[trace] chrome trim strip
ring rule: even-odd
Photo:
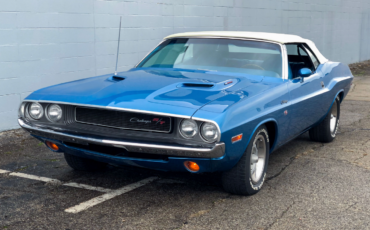
[[[100,126],[104,127],[113,128],[125,130],[143,131],[147,131],[159,133],[170,133],[172,129],[172,119],[173,118],[165,116],[170,119],[170,127],[169,131],[160,131],[156,130],[142,129],[138,129],[124,128],[120,127],[110,126],[94,123],[90,123],[86,122],[78,121],[76,115],[76,111],[77,107],[75,107],[74,118],[77,124],[78,123],[93,125]],[[104,109],[90,108],[91,109],[99,110],[103,110]],[[148,114],[146,115],[150,115],[152,114]],[[79,106],[80,108],[82,107],[80,106]],[[90,109],[87,107],[86,107],[86,108]]]
[[[278,41],[273,41],[265,39],[251,38],[242,37],[238,37],[220,36],[181,36],[177,37],[173,37],[162,40],[164,41],[172,39],[181,38],[209,38],[226,39],[241,40],[245,40],[260,41],[272,43],[279,44],[283,44],[285,43],[276,42]]]
[[[205,148],[183,147],[170,145],[150,144],[133,142],[121,141],[108,140],[86,137],[59,132],[53,130],[42,128],[32,126],[25,123],[22,119],[17,119],[20,126],[28,131],[32,134],[34,131],[53,136],[68,138],[75,140],[80,140],[88,142],[117,147],[123,148],[130,152],[137,152],[168,155],[186,157],[217,158],[222,157],[225,153],[225,145],[223,142],[215,144],[213,148]]]
[[[162,40],[158,45],[154,47],[151,51],[144,56],[145,57],[141,59],[134,67],[134,68],[138,68],[137,67],[143,60],[145,60],[145,58],[151,54],[158,46],[162,44],[165,40]]]
[[[220,138],[216,141],[220,141],[221,135],[221,130],[219,126],[215,121],[191,116],[173,114],[169,113],[156,112],[144,110],[131,109],[125,108],[120,108],[108,106],[101,106],[85,104],[71,103],[54,101],[42,100],[25,100],[22,102],[30,102],[49,103],[59,104],[70,105],[81,106],[97,108],[101,108],[114,110],[123,111],[127,111],[140,113],[153,114],[164,116],[176,117],[178,118],[191,119],[208,122],[214,123],[217,127],[220,133]]]
[[[156,114],[157,115],[168,116],[182,118],[186,118],[190,119],[191,117],[192,116],[180,115],[168,113],[157,112],[145,110],[130,109],[126,108],[121,108],[109,106],[102,106],[87,104],[72,103],[66,102],[57,101],[39,100],[24,100],[24,102],[30,102],[49,103],[59,104],[70,105],[86,107],[99,108],[115,110],[142,113]]]
[[[288,80],[289,78],[289,71],[288,71],[289,69],[288,64],[289,66],[288,57],[286,46],[284,43],[284,45],[280,44],[282,52],[282,79],[284,80]]]

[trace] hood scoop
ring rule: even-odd
[[[214,84],[210,84],[194,83],[183,83],[183,87],[190,87],[194,88],[192,87],[199,88],[210,88],[214,86]]]
[[[195,83],[183,83],[177,86],[179,88],[185,88],[202,89],[207,89],[211,91],[223,90],[231,87],[235,85],[239,80],[237,79],[230,79],[228,80],[216,83],[203,83],[199,82]]]
[[[110,77],[106,80],[114,82],[119,82],[125,79],[124,77],[116,76],[114,75]]]

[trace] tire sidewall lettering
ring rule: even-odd
[[[335,138],[338,130],[339,124],[339,117],[337,113],[338,120],[337,118],[337,121],[336,126],[334,132],[332,133],[331,134],[332,137]],[[337,106],[339,107],[340,105],[340,100],[337,96],[336,101],[337,105],[338,104]]]
[[[265,162],[264,171],[263,175],[260,180],[257,184],[253,184],[250,173],[250,168],[249,169],[249,182],[252,189],[257,191],[261,189],[264,183],[266,175],[266,166],[267,162]],[[255,135],[252,143],[254,143],[255,142],[257,137],[259,134],[263,133],[266,139],[266,143],[269,143],[269,136],[267,130],[263,128],[264,129],[260,129]],[[268,154],[267,152],[266,154]],[[249,166],[250,167],[250,163]]]

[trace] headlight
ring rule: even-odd
[[[32,118],[37,120],[41,118],[43,116],[44,112],[43,107],[42,108],[41,104],[37,103],[32,103],[29,107],[29,114],[31,117]]]
[[[182,135],[186,138],[191,138],[195,136],[198,132],[198,127],[197,123],[193,120],[188,119],[184,119],[181,123],[180,127],[180,131]]]
[[[207,123],[209,122],[203,124],[201,128],[201,134],[204,139],[209,142],[214,142],[218,140],[220,134],[216,125],[212,123]]]
[[[61,119],[62,115],[62,110],[60,106],[55,104],[54,104],[48,107],[47,115],[50,121],[55,122],[59,121]]]
[[[19,118],[24,118],[24,114],[25,106],[26,103],[23,102],[23,104],[22,102],[19,108],[18,115]]]

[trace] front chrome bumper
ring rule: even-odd
[[[86,144],[91,143],[122,148],[126,149],[129,152],[133,152],[155,154],[167,155],[181,157],[211,158],[217,158],[222,157],[225,153],[225,145],[223,142],[215,143],[214,147],[210,148],[198,148],[182,146],[171,145],[155,144],[143,143],[128,141],[122,141],[101,139],[81,136],[60,132],[49,129],[32,126],[26,123],[22,119],[18,119],[19,125],[33,135],[56,140],[63,141],[78,143],[82,143]]]

